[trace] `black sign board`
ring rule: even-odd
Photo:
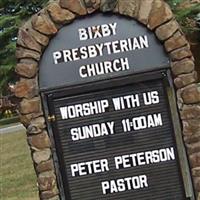
[[[56,36],[52,39],[44,53],[40,63],[40,89],[45,90],[60,87],[75,85],[113,78],[121,76],[139,73],[147,71],[169,67],[169,60],[162,44],[158,41],[153,32],[152,32],[142,25],[132,19],[120,16],[100,14],[95,14],[75,21],[71,24],[61,29]]]
[[[83,89],[72,90],[56,92],[50,95],[49,104],[51,112],[55,114],[56,120],[53,131],[59,158],[59,163],[62,169],[62,177],[66,194],[70,200],[109,200],[116,200],[120,199],[129,200],[135,199],[152,200],[182,200],[186,199],[183,183],[180,172],[178,157],[171,117],[166,90],[165,82],[163,78],[158,78],[153,80],[133,82],[129,81],[118,81],[116,85],[110,82],[100,83],[100,87],[91,85],[86,85],[87,92]]]

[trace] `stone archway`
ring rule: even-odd
[[[14,91],[15,95],[21,99],[19,106],[21,121],[27,129],[27,133],[28,141],[32,154],[34,165],[38,179],[38,183],[40,195],[40,199],[59,199],[59,194],[58,187],[59,181],[56,177],[56,172],[54,166],[51,148],[54,147],[48,135],[39,91],[38,80],[39,62],[44,51],[52,37],[64,26],[72,22],[76,18],[96,12],[111,12],[130,17],[140,22],[153,32],[165,47],[171,60],[171,68],[176,88],[177,98],[177,102],[182,122],[182,129],[183,135],[189,156],[197,196],[200,198],[200,169],[200,150],[199,146],[200,140],[200,126],[199,122],[200,110],[200,92],[199,85],[196,83],[197,79],[197,74],[194,69],[194,62],[192,54],[190,50],[189,44],[185,38],[168,5],[162,0],[97,0],[60,0],[60,2],[54,1],[50,2],[45,8],[31,18],[24,26],[20,28],[18,38],[16,56],[18,60],[16,71],[20,78],[19,82],[16,83]]]

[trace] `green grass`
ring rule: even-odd
[[[26,134],[23,132],[17,132],[19,133],[5,134],[1,134],[0,137],[0,200],[37,200],[39,199],[37,191],[36,181],[36,177],[34,171],[30,155],[30,151],[27,144],[26,139]]]

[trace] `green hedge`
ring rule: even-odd
[[[9,124],[14,123],[15,123],[19,122],[19,117],[17,116],[15,117],[3,119],[0,120],[0,126]]]

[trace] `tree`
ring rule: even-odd
[[[184,32],[188,34],[189,33],[196,31],[200,31],[200,0],[166,0],[166,1],[171,7],[175,15],[177,20],[180,24],[181,25]]]
[[[0,0],[0,95],[6,94],[8,83],[14,81],[14,68],[16,61],[15,56],[16,44],[18,29],[24,21],[25,21],[31,16],[35,13],[37,13],[45,4],[48,0]]]

